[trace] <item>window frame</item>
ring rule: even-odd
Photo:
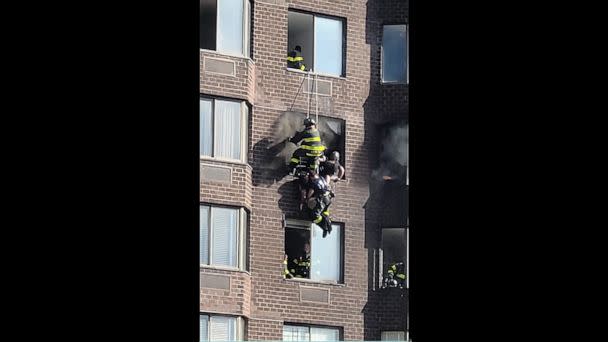
[[[249,124],[251,109],[250,104],[245,100],[219,96],[211,96],[200,94],[199,99],[199,125],[201,125],[200,120],[200,100],[211,100],[211,111],[212,133],[213,137],[211,142],[212,146],[211,151],[212,156],[202,155],[200,149],[200,136],[199,139],[199,156],[200,160],[206,160],[240,164],[244,165],[248,164],[249,144]],[[240,159],[235,159],[223,157],[216,157],[216,142],[215,138],[217,135],[215,117],[216,119],[215,107],[216,109],[216,100],[232,102],[239,102],[241,107],[240,113],[241,117],[240,122],[241,126],[240,139],[241,137],[240,155],[241,153]]]
[[[246,322],[245,318],[241,316],[221,314],[210,313],[201,311],[199,314],[199,326],[200,322],[201,316],[208,316],[207,321],[208,321],[207,326],[207,338],[205,341],[210,341],[210,333],[211,329],[209,328],[211,317],[223,317],[234,318],[236,319],[235,328],[236,332],[235,333],[236,341],[245,341],[246,326]],[[203,341],[199,336],[199,342]]]
[[[309,328],[309,342],[310,340],[310,328],[332,329],[338,330],[339,334],[339,341],[344,341],[344,328],[340,326],[329,326],[314,324],[299,323],[291,322],[285,322],[284,320],[283,324],[283,328],[286,326],[301,327],[305,327]],[[302,342],[304,341],[299,341]]]
[[[345,286],[345,277],[344,273],[345,267],[345,224],[342,222],[332,222],[332,225],[339,225],[341,232],[340,241],[340,263],[339,267],[340,275],[338,280],[317,280],[309,278],[285,278],[286,281],[298,281],[322,284]],[[298,229],[307,230],[311,232],[308,243],[310,244],[311,252],[313,247],[312,240],[312,222],[296,218],[284,218],[283,225],[284,233],[287,228],[292,229]],[[283,251],[286,255],[285,245],[284,245]],[[283,242],[285,243],[285,232],[284,234]],[[312,273],[312,264],[311,266],[310,273]],[[308,226],[308,228],[304,227]]]
[[[402,261],[405,265],[406,281],[406,288],[409,288],[409,227],[407,225],[404,227],[388,226],[384,227],[380,227],[380,239],[378,260],[379,268],[378,267],[379,275],[379,279],[382,280],[386,272],[384,258],[384,244],[383,246],[384,237],[383,239],[385,229],[400,229],[404,230],[405,248],[404,256],[404,260]]]
[[[312,63],[315,67],[315,53],[316,49],[315,36],[315,28],[316,22],[315,17],[320,17],[328,19],[337,20],[342,23],[342,69],[340,75],[321,73],[314,71],[312,72],[302,71],[298,69],[286,67],[287,70],[292,71],[296,71],[301,73],[315,75],[338,78],[347,78],[346,73],[346,64],[347,60],[346,56],[347,52],[347,18],[314,12],[291,7],[288,7],[288,19],[289,17],[289,12],[292,12],[309,15],[313,16],[312,33]],[[289,35],[289,18],[288,20],[288,37]],[[288,45],[286,55],[287,55],[289,47]],[[306,61],[303,63],[308,67]],[[289,45],[289,38],[288,43]]]
[[[241,18],[243,26],[242,39],[242,54],[236,54],[228,52],[219,51],[217,47],[218,45],[218,33],[219,23],[218,8],[220,0],[216,0],[216,11],[215,15],[216,19],[216,24],[215,31],[216,35],[215,48],[214,50],[201,48],[199,45],[199,51],[209,51],[226,56],[241,58],[247,58],[251,60],[252,52],[252,45],[253,45],[251,40],[252,36],[251,32],[252,30],[252,25],[253,5],[251,0],[242,0],[243,8],[243,18]],[[201,29],[199,26],[199,30]],[[200,16],[199,21],[200,23]]]
[[[200,263],[200,255],[199,258],[199,268],[208,268],[229,270],[238,271],[249,271],[248,258],[248,240],[250,217],[249,211],[243,207],[216,204],[205,202],[200,202],[199,209],[204,206],[209,207],[208,224],[209,230],[207,234],[208,238],[207,240],[208,264]],[[237,210],[238,212],[237,216],[238,220],[236,230],[237,228],[236,237],[237,241],[236,252],[236,262],[237,266],[215,265],[212,262],[213,248],[212,250],[213,232],[212,224],[213,220],[213,208],[220,208]],[[201,227],[201,222],[199,222],[199,235]]]
[[[396,23],[394,24],[383,24],[381,33],[380,54],[380,83],[383,85],[409,85],[409,25],[406,23]],[[406,62],[405,81],[384,81],[384,26],[405,26],[405,54]]]

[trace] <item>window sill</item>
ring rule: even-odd
[[[203,52],[212,54],[225,57],[229,57],[242,59],[247,60],[254,64],[256,63],[249,57],[243,56],[245,55],[240,55],[225,53],[219,52],[214,50],[200,49],[199,48],[200,52]]]
[[[245,166],[251,166],[246,162],[245,162],[237,160],[227,159],[217,158],[205,156],[200,156],[200,161],[208,161],[224,163]]]
[[[293,282],[297,283],[299,282],[307,284],[330,285],[331,286],[342,287],[346,287],[346,284],[341,283],[327,282],[314,280],[303,278],[292,278],[290,279],[284,279],[284,281],[289,282]]]
[[[409,83],[405,82],[385,82],[381,81],[380,84],[383,85],[409,85]]]
[[[201,264],[200,267],[201,270],[204,269],[214,270],[229,271],[237,273],[244,273],[250,276],[251,276],[250,272],[248,271],[239,269],[235,267],[224,266],[220,266],[206,265]]]
[[[347,80],[347,78],[342,76],[331,75],[327,74],[311,72],[310,73],[308,72],[302,71],[298,69],[290,68],[286,68],[287,71],[301,74],[306,75],[310,74],[312,76],[316,76],[314,75],[325,77],[333,78],[343,80]]]

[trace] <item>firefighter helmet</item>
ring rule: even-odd
[[[339,160],[340,156],[339,152],[338,151],[334,151],[330,154],[329,158],[330,160],[335,161]]]
[[[304,125],[305,127],[309,127],[315,125],[316,125],[316,124],[315,120],[310,118],[306,118],[304,121]]]

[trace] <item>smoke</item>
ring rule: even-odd
[[[306,117],[304,113],[286,111],[278,118],[273,127],[273,135],[267,148],[273,150],[274,155],[274,159],[269,166],[274,169],[283,166],[277,160],[282,160],[284,165],[288,164],[294,151],[299,147],[294,144],[285,140],[292,137],[299,131],[304,130],[303,122]],[[342,134],[339,127],[333,123],[319,118],[317,125],[323,143],[327,146],[331,145],[335,142],[337,135]],[[316,120],[316,116],[312,115],[310,117]],[[275,152],[278,148],[279,152]]]
[[[380,164],[378,168],[372,171],[372,178],[378,180],[398,179],[403,180],[406,178],[406,170],[408,162],[408,150],[409,142],[408,125],[400,125],[389,128],[382,142],[382,152],[380,155]]]

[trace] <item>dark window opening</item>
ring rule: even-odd
[[[200,49],[216,50],[216,36],[217,14],[217,0],[200,0],[200,8],[199,6],[200,14]]]
[[[310,115],[311,118],[317,121],[317,127],[320,133],[321,140],[326,147],[325,155],[328,156],[334,151],[338,151],[340,155],[340,164],[346,168],[345,161],[345,124],[344,120],[322,116],[318,116],[318,122],[316,115]],[[305,113],[295,113],[300,116],[302,122],[306,117]],[[348,171],[346,169],[345,178]],[[301,126],[299,130],[304,129]]]

